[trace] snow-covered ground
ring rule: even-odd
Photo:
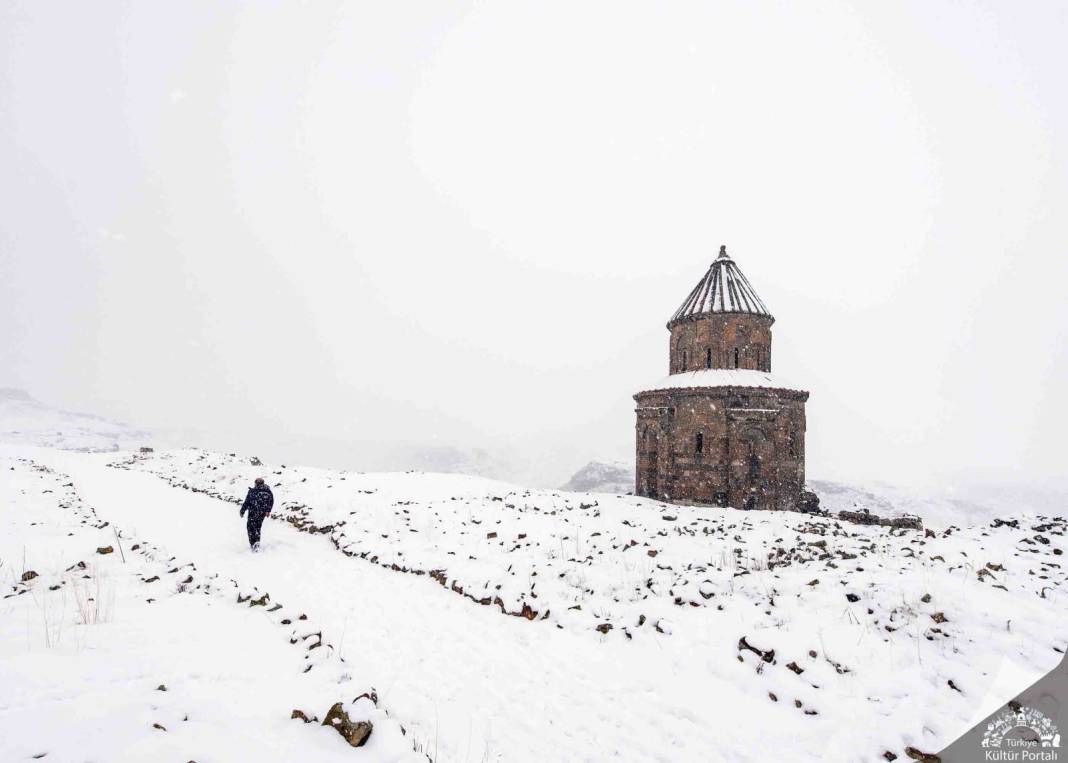
[[[372,760],[422,761],[399,724],[367,699],[350,702],[369,687],[359,687],[316,622],[284,600],[262,600],[260,591],[205,569],[107,521],[82,500],[67,475],[12,456],[0,461],[0,760],[111,761],[179,760],[214,761],[352,760],[352,749],[333,731],[290,719],[293,708],[322,716],[335,701],[346,701],[351,719],[372,721],[373,732],[364,749]]]
[[[324,748],[371,760],[426,753],[436,761],[591,760],[871,760],[912,747],[935,752],[1062,659],[1065,648],[1065,520],[1004,508],[1008,525],[985,518],[970,525],[929,524],[926,532],[863,527],[801,515],[674,506],[631,496],[535,491],[480,478],[426,473],[364,474],[250,462],[250,458],[187,449],[151,454],[74,454],[45,449],[0,448],[0,452],[48,466],[107,527],[63,525],[75,496],[28,489],[0,500],[7,585],[34,590],[0,601],[27,622],[43,619],[34,600],[76,556],[97,545],[117,529],[164,565],[195,564],[194,586],[212,584],[210,595],[176,595],[183,570],[146,585],[147,567],[116,588],[117,606],[105,627],[68,625],[64,634],[84,634],[77,669],[120,672],[130,695],[165,708],[153,690],[158,683],[184,688],[165,694],[179,712],[226,732],[266,734],[271,751],[289,750],[290,758],[325,759]],[[0,753],[13,733],[21,756],[56,737],[23,720],[57,697],[78,695],[78,682],[63,673],[67,653],[28,636],[28,624],[0,629]],[[349,700],[373,687],[378,695],[374,732],[383,744],[350,750],[333,731],[288,720],[293,707],[321,716],[332,701]],[[265,526],[265,553],[249,555],[236,505],[257,475],[266,476],[277,496],[275,519]],[[163,734],[122,704],[114,744],[162,744]],[[313,650],[315,670],[301,672],[308,650],[289,643],[298,609],[330,647]],[[22,545],[41,548],[51,577],[16,583]],[[234,658],[212,662],[211,648],[221,630],[233,636]],[[238,592],[285,605],[277,613],[237,604]],[[243,671],[240,643],[250,655],[263,649],[267,672]],[[121,560],[93,555],[86,561],[109,565],[110,580],[123,580]],[[211,698],[200,697],[214,669],[226,678]],[[149,606],[138,591],[162,584],[171,588]],[[21,461],[24,480],[45,478]],[[197,755],[197,761],[233,759],[203,751]]]

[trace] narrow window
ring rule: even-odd
[[[739,350],[736,346],[734,349],[734,367],[739,369]]]
[[[748,476],[751,482],[758,479],[760,475],[760,464],[759,457],[756,453],[752,443],[749,447],[748,468]]]
[[[695,450],[696,454],[701,454],[703,451],[703,433],[697,432],[695,439]]]
[[[712,352],[711,348],[706,348],[706,368],[711,369],[712,367]]]
[[[685,349],[682,354],[682,369],[683,371],[687,370],[688,360],[688,354]]]

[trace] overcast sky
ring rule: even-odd
[[[202,432],[215,442],[246,450],[309,441],[344,443],[366,455],[402,442],[482,446],[528,463],[533,481],[555,482],[591,458],[633,458],[633,392],[667,373],[667,321],[724,243],[774,314],[773,370],[808,390],[808,476],[928,483],[963,473],[981,479],[1052,480],[1063,475],[1068,413],[1068,258],[1067,6],[1060,2],[734,3],[437,2],[343,3],[4,3],[0,8],[0,386],[20,386],[45,401],[160,429]],[[311,449],[302,461],[331,460]]]

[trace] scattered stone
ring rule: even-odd
[[[929,603],[932,599],[931,595],[929,593],[925,593],[923,597],[921,597],[921,601],[924,603]]]
[[[365,692],[357,696],[353,701],[354,703],[363,698],[367,698],[373,705],[377,706],[378,702],[378,697],[377,693],[375,689],[371,689],[370,692]]]
[[[941,624],[947,622],[947,619],[943,612],[939,611],[932,614],[931,617],[935,622]]]
[[[110,554],[114,552],[114,548],[110,545],[108,546],[98,547],[95,552],[102,555]]]
[[[613,627],[613,625],[609,623],[603,623],[596,626],[596,630],[601,633],[606,635]]]
[[[941,758],[937,755],[923,752],[913,747],[910,746],[905,748],[905,753],[908,757],[921,763],[941,763]]]
[[[858,602],[860,598],[857,594],[851,593],[847,593],[846,596],[847,600],[852,603]]]
[[[155,689],[158,691],[166,692],[168,690],[165,684],[161,684]]]
[[[306,715],[302,710],[298,709],[293,709],[291,715],[291,719],[301,719],[305,724],[314,722],[314,720]]]
[[[22,574],[21,579],[22,582],[28,582],[38,577],[38,573],[32,570],[28,570]]]
[[[352,747],[362,747],[372,733],[373,727],[370,722],[364,721],[353,723],[344,709],[340,701],[332,705],[322,723],[323,726],[332,726]]]
[[[789,662],[786,667],[792,671],[799,675],[803,673],[804,669],[800,667],[794,662]]]
[[[773,662],[775,655],[775,650],[769,650],[765,652],[758,649],[749,644],[744,636],[740,638],[738,645],[738,651],[745,650],[751,651],[759,655],[764,662]]]

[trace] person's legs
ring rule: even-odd
[[[254,511],[250,511],[248,516],[247,525],[247,530],[250,547],[254,549],[259,544],[261,527],[263,520],[263,516]]]

